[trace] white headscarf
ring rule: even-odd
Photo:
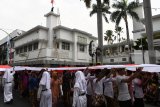
[[[75,83],[74,87],[76,87],[80,89],[80,91],[81,91],[85,92],[87,87],[87,83],[85,79],[84,73],[81,71],[77,71],[75,74],[76,79],[75,77]]]
[[[4,74],[3,77],[5,80],[5,82],[12,82],[13,80],[13,74],[12,74],[10,69],[7,69]]]
[[[51,80],[50,75],[47,71],[44,71],[41,79],[39,85],[41,85],[45,86],[46,89],[50,89]]]

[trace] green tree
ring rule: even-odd
[[[123,36],[121,39],[121,33],[123,33],[123,28],[119,26],[116,26],[115,28],[115,32],[117,35],[117,37],[116,37],[118,41],[118,43],[122,42],[120,41],[123,40]]]
[[[142,50],[143,64],[145,64],[145,60],[144,55],[145,51],[148,50],[148,45],[147,38],[145,37],[143,38],[138,39],[135,41],[135,45],[132,47],[136,50]]]
[[[113,43],[115,36],[113,35],[113,31],[111,30],[107,30],[106,33],[103,33],[107,36],[104,36],[104,40],[107,41],[108,44],[113,44]]]
[[[100,49],[100,51],[101,49],[103,54],[103,35],[102,20],[102,9],[101,8],[102,0],[96,0],[97,2],[97,22],[98,36],[98,46]],[[93,0],[83,0],[87,8],[89,8],[91,4],[91,1]],[[103,65],[103,55],[101,54],[99,58],[99,60]],[[103,0],[103,3],[109,4],[109,0]]]
[[[125,38],[121,37],[121,33],[123,33],[123,28],[119,26],[115,26],[115,33],[118,35],[114,37],[116,37],[116,41],[117,39],[119,44],[122,40],[125,40]],[[120,52],[120,46],[118,44],[118,52]]]
[[[139,17],[137,13],[135,11],[134,13],[134,8],[135,10],[138,6],[138,3],[134,2],[135,1],[129,2],[127,1],[129,0],[119,0],[121,1],[116,0],[116,2],[111,6],[115,9],[116,9],[111,15],[111,17],[110,17],[112,21],[116,23],[116,25],[117,27],[122,19],[123,19],[125,23],[126,27],[127,43],[128,41],[129,51],[131,52],[130,38],[129,34],[128,19],[128,15],[137,20],[138,22],[139,18]],[[132,63],[131,56],[130,54],[129,57],[129,62]]]
[[[107,23],[109,23],[108,19],[106,15],[106,14],[110,14],[112,13],[108,10],[110,9],[109,4],[103,3],[101,4],[102,14],[102,15]],[[98,12],[98,8],[97,4],[93,4],[92,7],[92,11],[90,12],[90,16],[92,16],[92,15],[97,13]]]

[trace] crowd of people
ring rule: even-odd
[[[9,104],[13,102],[12,88],[13,86],[13,90],[19,93],[20,97],[28,99],[33,107],[58,107],[62,106],[69,107],[145,107],[144,101],[147,103],[152,103],[157,106],[160,102],[160,74],[156,73],[142,72],[140,67],[135,70],[137,71],[128,71],[122,68],[106,69],[100,70],[102,69],[88,69],[88,68],[84,70],[72,71],[48,71],[47,69],[43,69],[40,71],[31,71],[27,70],[23,71],[12,71],[8,70],[4,72],[3,76],[4,98],[4,103]]]

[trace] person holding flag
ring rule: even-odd
[[[13,102],[13,98],[12,89],[13,78],[15,78],[13,76],[15,73],[14,69],[12,73],[10,69],[7,69],[4,74],[3,76],[3,80],[4,84],[3,82],[4,86],[4,103],[9,104]]]

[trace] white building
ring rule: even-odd
[[[136,41],[136,40],[145,36],[146,36],[145,33],[146,33],[145,29],[144,16],[143,3],[140,3],[139,7],[136,9],[135,10],[139,16],[141,20],[139,21],[141,22],[138,22],[133,19],[133,40]],[[156,63],[159,63],[160,52],[159,48],[160,46],[160,26],[159,28],[160,24],[160,15],[154,15],[156,16],[152,16],[153,31],[154,41],[154,46],[156,50],[155,49],[156,55]],[[141,64],[143,63],[142,50],[134,50],[134,54],[133,58],[135,62],[135,64]],[[148,51],[145,51],[145,63],[149,63]]]
[[[10,34],[5,31],[6,30],[1,29],[0,31],[2,31],[6,33],[7,34],[8,34],[6,37],[1,40],[0,41],[0,64],[13,64],[14,54],[14,50],[15,52],[14,47],[14,39],[22,34],[24,31],[17,29],[10,33]],[[9,47],[11,48],[8,48]]]
[[[104,45],[103,50],[104,48],[104,53],[103,57],[104,61],[104,64],[129,64],[129,55],[131,55],[131,58],[132,56],[133,55],[129,52],[128,48],[128,44],[127,41],[122,41],[122,42],[109,45]],[[133,45],[133,41],[130,41],[130,45],[132,46]],[[134,51],[132,47],[131,49],[132,53]],[[132,58],[132,62],[133,63],[134,63],[134,59]]]
[[[20,65],[41,66],[46,66],[69,65],[83,65],[88,64],[91,62],[91,58],[89,55],[88,50],[89,46],[88,46],[91,40],[95,41],[98,39],[89,33],[77,29],[73,29],[59,25],[59,23],[60,15],[56,14],[52,12],[49,12],[49,13],[45,15],[46,19],[46,27],[42,26],[37,26],[24,33],[20,36],[15,39],[14,42],[15,53],[14,56],[14,65]]]
[[[143,59],[142,50],[134,50],[132,47],[132,52],[130,53],[125,49],[125,46],[128,44],[124,42],[121,43],[118,43],[110,45],[108,45],[104,46],[104,63],[107,64],[128,64],[129,62],[128,57],[129,59],[129,55],[131,55],[132,59],[132,62],[136,64],[141,64],[143,63]],[[133,41],[137,41],[135,40],[142,38],[146,36],[145,25],[144,20],[144,16],[143,3],[140,3],[138,8],[136,9],[135,10],[139,16],[141,20],[137,22],[137,21],[133,19]],[[154,40],[154,44],[156,55],[156,63],[159,64],[160,62],[160,14],[158,15],[152,16],[153,32]],[[145,63],[149,63],[148,51],[145,51],[144,57],[145,59]],[[130,44],[132,45],[135,43],[133,42]]]

